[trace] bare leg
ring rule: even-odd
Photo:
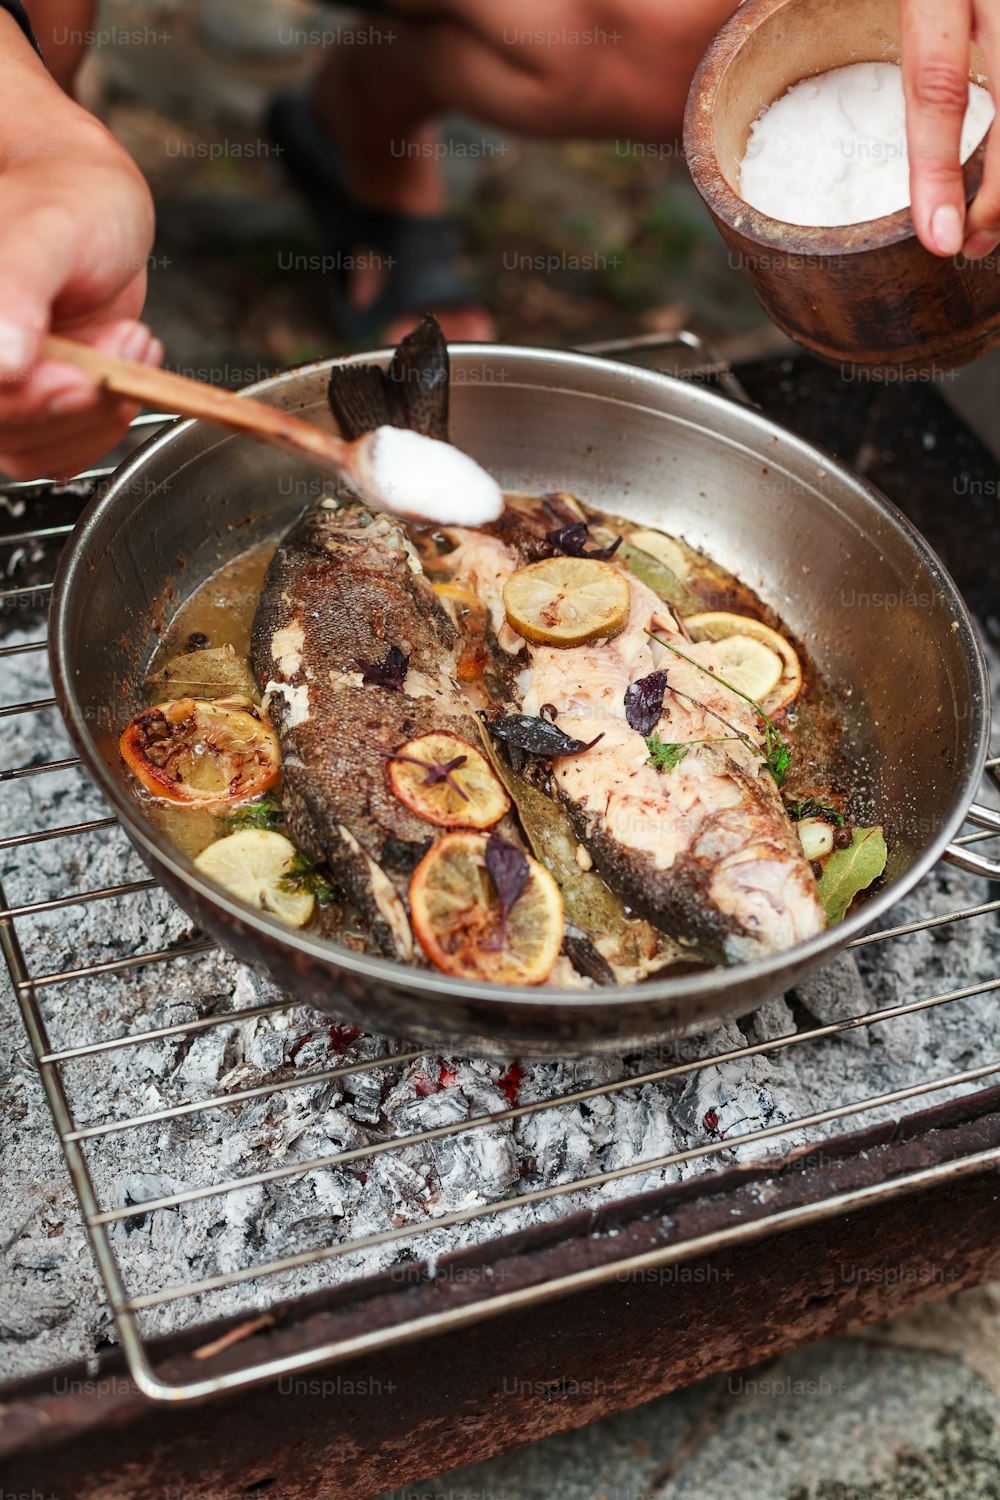
[[[88,47],[95,23],[96,0],[27,0],[26,7],[43,52],[51,76],[67,93],[71,93],[76,72]]]
[[[379,26],[382,40],[364,47],[334,47],[313,82],[312,99],[316,112],[331,137],[353,198],[365,206],[417,216],[438,216],[448,208],[444,172],[434,152],[439,133],[429,117],[436,111],[430,99],[408,74],[408,59],[417,60],[424,23],[392,19]],[[495,337],[496,327],[485,307],[472,305],[435,310],[447,338],[458,341],[480,341]],[[359,267],[352,273],[349,296],[353,306],[363,309],[377,300],[387,274],[377,256],[359,256]],[[408,317],[384,330],[386,338],[396,340],[407,331],[413,319]],[[408,78],[401,96],[394,94],[398,78]],[[370,129],[371,116],[378,115],[377,127]],[[379,105],[371,97],[374,86]]]

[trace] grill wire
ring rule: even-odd
[[[47,972],[33,972],[17,925],[45,913],[88,902],[114,902],[156,887],[152,879],[139,879],[12,905],[0,885],[0,942],[126,1360],[137,1384],[151,1399],[175,1401],[202,1397],[391,1345],[422,1332],[438,1331],[621,1273],[634,1263],[626,1259],[535,1287],[496,1294],[475,1304],[251,1363],[197,1381],[171,1382],[156,1373],[137,1315],[145,1309],[195,1298],[245,1281],[261,1285],[260,1305],[267,1307],[269,1277],[379,1245],[417,1240],[423,1234],[495,1215],[502,1233],[503,1213],[519,1206],[558,1199],[620,1179],[836,1121],[862,1121],[867,1112],[945,1090],[975,1085],[1000,1073],[1000,1057],[979,1066],[722,1139],[437,1217],[313,1248],[186,1283],[142,1291],[130,1290],[108,1228],[122,1221],[333,1166],[343,1166],[432,1141],[744,1059],[818,1041],[879,1022],[940,1007],[1000,989],[1000,976],[766,1041],[667,1066],[451,1124],[188,1189],[140,1203],[110,1207],[100,1203],[83,1148],[114,1135],[327,1082],[334,1083],[355,1073],[398,1067],[427,1056],[427,1050],[393,1051],[365,1060],[79,1128],[69,1104],[62,1069],[67,1065],[173,1037],[185,1037],[292,1009],[298,1002],[290,998],[77,1045],[52,1048],[44,1019],[45,996],[52,988],[95,976],[122,976],[157,965],[164,971],[217,947],[206,939]],[[875,1198],[913,1190],[940,1177],[1000,1164],[999,1149],[975,1155],[728,1228],[654,1252],[656,1264],[679,1261],[756,1235],[841,1212]],[[986,919],[1000,911],[996,900],[863,935],[851,947],[902,941],[928,929]],[[0,837],[0,850],[27,848],[52,839],[66,844],[117,824],[111,816]],[[73,529],[71,523],[0,535],[3,547],[45,547],[52,572],[58,548]],[[63,757],[45,762],[0,768],[0,784],[80,768],[78,757]],[[53,587],[50,579],[0,591],[0,609],[19,608],[21,600],[43,601]],[[0,706],[0,721],[54,706],[52,696]],[[32,642],[0,646],[0,658],[46,651],[44,631]],[[976,830],[957,841],[970,845],[1000,837],[996,831]],[[112,470],[99,468],[80,478],[93,491]],[[15,499],[19,489],[44,492],[45,484],[7,485],[0,495]],[[988,775],[1000,786],[999,756],[988,763]],[[139,419],[144,427],[165,418]]]

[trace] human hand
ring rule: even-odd
[[[148,188],[131,159],[98,122],[62,94],[40,66],[8,15],[0,13],[0,278],[0,467],[14,478],[66,477],[102,457],[120,438],[138,408],[101,391],[90,377],[70,366],[38,359],[42,338],[50,330],[126,357],[158,364],[163,349],[138,318],[145,296],[147,260],[153,237],[153,210]]]
[[[974,260],[984,257],[1000,242],[1000,125],[994,125],[988,142],[982,186],[968,210],[958,144],[968,103],[970,44],[974,37],[981,47],[991,74],[991,91],[996,101],[1000,78],[1000,0],[902,0],[903,68],[906,97],[913,221],[922,244],[938,255],[953,256],[961,252]]]

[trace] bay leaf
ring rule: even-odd
[[[175,699],[187,697],[210,700],[236,695],[258,703],[259,695],[248,661],[230,644],[215,648],[204,648],[174,656],[152,673],[148,681],[149,688],[163,694],[165,698]]]
[[[646,921],[628,914],[624,904],[593,869],[584,870],[577,859],[578,841],[568,810],[539,786],[526,772],[515,770],[479,720],[483,749],[512,799],[532,852],[553,876],[562,891],[567,921],[600,943],[599,950],[619,982],[633,982],[647,972],[691,957],[690,952],[680,950],[667,935],[658,934]]]
[[[882,826],[854,828],[851,846],[836,850],[828,857],[818,884],[819,897],[831,926],[842,921],[856,896],[871,885],[884,872],[887,861],[887,849]]]

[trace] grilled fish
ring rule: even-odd
[[[327,863],[371,930],[374,943],[388,955],[411,960],[415,951],[404,898],[409,875],[432,841],[434,829],[395,798],[386,783],[386,757],[412,737],[445,729],[477,742],[477,722],[456,686],[455,663],[459,634],[429,584],[400,523],[349,500],[335,508],[321,505],[308,513],[282,541],[268,570],[252,632],[253,665],[282,747],[283,807],[291,838],[311,859]],[[365,680],[359,663],[380,663],[393,645],[410,658],[401,689]]]
[[[442,730],[480,744],[481,726],[459,686],[459,657],[465,645],[456,624],[424,574],[421,562],[402,524],[344,492],[308,511],[281,541],[267,571],[252,630],[251,653],[265,708],[280,737],[284,820],[293,842],[312,860],[325,866],[358,912],[374,946],[388,956],[415,963],[424,962],[409,921],[409,877],[439,832],[395,797],[386,778],[386,759],[408,740]],[[448,362],[445,344],[433,320],[427,320],[401,345],[387,372],[376,367],[340,366],[330,378],[330,404],[343,432],[350,437],[385,423],[408,426],[434,437],[447,438]],[[577,986],[602,961],[583,935],[557,963],[549,982]],[[393,650],[408,659],[395,681],[371,667],[387,663]],[[507,815],[497,828],[510,841],[520,838],[514,820]]]
[[[532,715],[544,710],[568,733],[604,736],[591,752],[556,760],[543,786],[559,820],[549,825],[517,781],[508,784],[532,842],[580,848],[579,885],[571,905],[587,918],[579,940],[593,939],[616,979],[636,979],[673,958],[636,912],[710,961],[735,962],[782,950],[820,930],[823,919],[812,874],[770,775],[760,773],[760,728],[752,708],[694,666],[672,657],[659,736],[690,747],[682,763],[665,775],[648,765],[647,745],[624,717],[624,690],[669,655],[645,633],[652,626],[710,668],[712,646],[691,644],[666,604],[632,576],[629,626],[616,639],[569,650],[527,645],[506,624],[501,590],[514,568],[552,552],[542,525],[512,508],[490,532],[454,531],[455,551],[445,560],[452,580],[480,600],[488,620],[495,669],[486,676],[493,702]],[[280,544],[268,571],[253,628],[253,666],[282,744],[284,809],[290,835],[308,856],[327,865],[386,954],[410,961],[417,957],[405,899],[410,874],[434,838],[434,829],[391,795],[385,774],[385,761],[405,740],[443,729],[475,742],[480,728],[461,680],[467,648],[455,612],[442,605],[401,522],[373,513],[354,497],[343,496],[307,512]],[[389,367],[339,366],[329,381],[330,406],[347,438],[388,422],[446,440],[448,433],[447,349],[433,320],[427,319],[401,345]],[[393,646],[410,658],[401,686],[372,680],[361,664],[381,662]],[[741,742],[698,744],[720,735],[720,718],[744,737]]]
[[[455,623],[441,605],[399,520],[373,512],[348,493],[312,508],[282,540],[268,569],[252,630],[253,667],[282,747],[283,806],[291,839],[312,859],[327,865],[368,926],[375,945],[388,955],[411,961],[415,955],[405,896],[410,874],[433,840],[434,829],[394,797],[385,778],[386,757],[411,737],[445,729],[478,743],[478,724],[457,686],[456,655],[461,643]],[[330,375],[330,404],[346,437],[383,425],[408,426],[429,436],[448,437],[448,358],[434,320],[425,320],[400,346],[387,372],[375,366],[341,366]],[[409,658],[401,688],[366,679],[361,664],[383,663],[393,647]]]
[[[579,838],[607,883],[636,911],[713,962],[740,963],[782,951],[820,932],[825,924],[815,879],[763,757],[764,736],[755,710],[742,698],[712,679],[714,644],[691,642],[666,604],[636,577],[627,574],[632,604],[626,628],[612,639],[569,648],[530,644],[515,634],[505,617],[503,587],[514,570],[544,554],[544,522],[533,526],[523,513],[507,513],[492,531],[448,530],[457,547],[447,558],[453,581],[477,597],[489,612],[504,708],[535,717],[544,713],[572,738],[600,741],[585,753],[558,757],[547,773],[548,788],[568,808]],[[661,741],[685,747],[669,772],[653,767],[645,737],[627,723],[624,694],[630,685],[663,667],[669,681],[656,734]]]

